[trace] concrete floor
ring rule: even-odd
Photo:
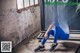
[[[59,43],[58,46],[56,48],[53,52],[49,52],[49,49],[50,49],[51,45],[52,44],[53,40],[48,40],[45,45],[46,47],[45,48],[46,50],[45,51],[34,52],[34,49],[38,47],[38,45],[40,44],[40,42],[38,42],[38,39],[34,38],[30,40],[26,39],[16,47],[14,48],[13,53],[75,53],[76,50],[77,48],[80,45],[80,41],[75,41],[75,40],[73,41],[73,40],[65,40],[66,41],[58,40],[58,43]],[[76,36],[76,37],[79,36],[78,38],[80,38],[80,34],[75,34],[75,35],[73,34],[74,36],[73,37]],[[77,36],[76,35],[77,35]],[[72,36],[71,36],[72,37]],[[30,39],[30,38],[29,39]]]

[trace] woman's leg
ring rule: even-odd
[[[52,30],[50,30],[44,37],[41,42],[41,45],[39,46],[34,50],[35,52],[39,50],[44,50],[44,45],[49,37],[51,36],[49,35],[55,32]]]
[[[51,30],[47,33],[46,37],[43,38],[41,42],[42,45],[44,45],[49,37],[50,37],[51,33],[53,36],[54,32],[55,31]]]
[[[54,43],[57,43],[58,37],[57,30],[58,30],[55,26],[54,37]]]
[[[59,38],[62,40],[67,40],[69,38],[69,34],[66,34],[59,26],[55,27],[57,28],[57,35],[59,35]]]
[[[54,36],[53,42],[54,42],[52,45],[52,46],[49,51],[53,51],[56,47],[58,45],[57,41],[58,39],[57,28],[55,27],[54,33],[51,34]]]

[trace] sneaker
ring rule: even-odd
[[[58,44],[56,43],[57,44],[52,44],[52,46],[50,50],[48,51],[54,51],[54,50]]]
[[[44,50],[44,46],[39,46],[34,50],[35,52],[39,51],[43,51]]]

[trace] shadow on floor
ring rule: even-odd
[[[77,50],[77,49],[79,45],[79,44],[68,42],[63,42],[62,45],[63,43],[63,47],[65,47],[65,49],[61,49],[59,48],[54,51],[61,51],[66,52],[64,51],[68,52],[66,51],[71,51],[75,50],[73,51]]]
[[[75,53],[80,53],[80,44],[76,51]]]

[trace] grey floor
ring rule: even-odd
[[[53,52],[49,52],[49,50],[53,41],[54,40],[48,40],[45,45],[45,49],[47,50],[44,51],[34,52],[34,50],[37,46],[38,48],[38,45],[41,43],[37,41],[39,40],[36,38],[30,39],[29,37],[30,40],[25,39],[25,40],[16,47],[14,48],[13,52],[16,53],[75,53],[76,50],[80,44],[80,41],[70,40],[64,40],[66,41],[58,40],[59,45],[58,43],[58,45]],[[80,39],[80,34],[71,34],[71,36],[69,36],[75,38],[76,37]]]

